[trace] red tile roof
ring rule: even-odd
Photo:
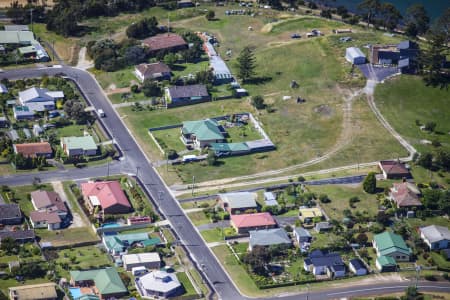
[[[38,143],[14,144],[14,148],[16,153],[21,153],[23,156],[28,157],[34,157],[38,154],[52,154],[52,149],[49,143],[47,142],[40,142]]]
[[[150,50],[155,51],[180,47],[184,47],[183,46],[187,47],[186,43],[182,37],[176,34],[170,33],[171,34],[164,33],[166,34],[161,34],[150,37],[144,40],[143,41],[144,44],[150,48]]]
[[[394,183],[391,192],[391,196],[393,200],[397,205],[399,207],[417,206],[421,206],[422,204],[419,199],[419,195],[420,191],[412,184],[407,182],[403,182],[401,183]]]
[[[392,174],[398,175],[402,174],[406,176],[410,175],[409,174],[409,171],[405,166],[403,163],[396,161],[380,161],[380,165],[383,170],[385,171],[387,175]]]
[[[96,196],[98,199],[103,210],[104,209],[118,204],[120,205],[131,208],[130,204],[118,181],[105,181],[101,182],[89,182],[81,184],[82,193],[84,197]]]
[[[276,225],[276,222],[270,213],[264,212],[262,213],[234,215],[230,215],[231,221],[237,228],[253,227],[262,226],[269,226]]]
[[[37,211],[33,211],[31,212],[30,213],[30,219],[31,219],[33,223],[38,222],[46,221],[49,224],[54,224],[62,222],[58,214],[59,213],[53,212]]]
[[[55,211],[67,212],[68,210],[65,204],[61,199],[58,194],[58,193],[50,191],[45,191],[37,190],[39,191],[35,191],[31,192],[31,197],[35,205],[37,210],[46,209],[48,212]]]

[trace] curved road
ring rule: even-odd
[[[156,203],[160,210],[170,222],[183,243],[186,247],[192,258],[203,271],[203,273],[221,299],[249,299],[241,294],[196,230],[166,186],[116,112],[91,74],[82,70],[70,67],[55,67],[11,70],[0,74],[0,78],[17,79],[62,74],[74,80],[85,97],[96,109],[103,109],[106,115],[101,121],[109,133],[114,139],[125,157],[126,169],[131,170],[136,170],[138,178],[148,193]],[[306,298],[311,299],[327,299],[378,293],[403,291],[408,283],[403,282],[399,283],[376,283],[372,285],[352,287],[333,288],[325,291],[317,291],[311,292],[307,295],[280,295],[276,298],[290,300]],[[423,290],[440,291],[450,292],[449,284],[431,283],[426,282],[420,285]],[[112,168],[120,167],[121,163],[117,163]],[[59,179],[66,178],[62,173]],[[97,171],[105,170],[100,166]],[[4,182],[7,178],[2,178],[0,182]],[[82,170],[72,172],[82,172]]]

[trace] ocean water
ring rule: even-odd
[[[404,16],[407,8],[413,4],[418,3],[423,4],[432,20],[438,18],[446,9],[450,7],[450,0],[381,0],[381,2],[389,2],[395,5],[400,11]],[[338,6],[342,5],[346,7],[351,11],[356,11],[358,4],[362,2],[362,0],[316,0],[313,2],[324,4],[331,6]]]

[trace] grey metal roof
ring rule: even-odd
[[[346,49],[346,56],[348,55],[352,57],[352,58],[361,57],[366,57],[360,49],[355,47],[350,47]]]
[[[236,193],[233,193],[219,194],[219,196],[223,202],[227,203],[230,208],[242,208],[257,207],[257,205],[256,200],[257,196],[255,193],[245,192],[240,192]]]
[[[8,91],[7,87],[5,85],[0,83],[0,93],[7,93]]]
[[[295,228],[294,229],[294,230],[297,236],[300,237],[312,237],[309,231],[305,229],[302,227],[297,227]]]
[[[432,225],[420,228],[421,233],[430,241],[430,243],[438,242],[444,240],[449,240],[450,242],[450,231],[447,227],[435,225]]]
[[[250,231],[250,238],[249,242],[252,247],[257,246],[266,246],[284,244],[292,244],[291,240],[283,228],[277,228],[273,229],[269,229]]]
[[[169,93],[171,97],[171,98],[175,98],[196,97],[205,97],[209,96],[206,86],[201,84],[196,84],[198,85],[177,86],[173,86],[168,88]]]
[[[22,216],[20,208],[18,204],[0,204],[0,223],[4,220],[20,217]]]
[[[343,265],[343,262],[341,257],[339,253],[333,252],[329,253],[327,252],[323,252],[320,250],[314,250],[316,251],[312,251],[307,259],[305,259],[305,264],[308,259],[308,264],[311,264],[317,267],[320,266],[325,266],[327,267],[335,265]]]
[[[4,25],[5,32],[6,31],[30,31],[28,25]]]
[[[363,263],[360,259],[356,258],[349,261],[351,262],[349,262],[355,269],[356,270],[366,269]]]
[[[63,92],[59,91],[49,91],[48,89],[42,88],[33,87],[26,90],[19,92],[19,100],[20,100],[22,104],[32,101],[36,100],[41,101],[54,101],[56,97],[57,98],[61,98],[65,96],[64,95]],[[42,99],[37,99],[40,98]]]

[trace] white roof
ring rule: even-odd
[[[228,203],[229,208],[245,208],[256,207],[257,205],[256,201],[257,197],[257,193],[245,192],[234,192],[236,193],[231,193],[219,194],[219,195],[221,199],[224,203]]]
[[[54,101],[55,98],[63,98],[65,94],[61,91],[48,91],[48,89],[42,88],[33,87],[26,90],[19,92],[19,98],[22,104],[32,101],[39,98],[44,99],[45,102],[46,101]],[[43,101],[44,100],[39,100],[39,101]]]
[[[164,271],[153,271],[139,278],[140,283],[144,289],[163,293],[167,293],[180,287],[181,285],[178,279],[174,273],[168,273]]]
[[[7,93],[8,91],[7,87],[5,85],[0,83],[0,93]]]
[[[48,91],[46,94],[51,97],[54,98],[64,98],[64,93],[61,91]]]
[[[272,200],[276,200],[275,195],[271,192],[264,192],[264,198],[269,201]]]
[[[428,239],[430,243],[438,242],[444,240],[449,240],[450,242],[450,232],[448,228],[443,226],[431,225],[429,226],[420,228],[421,233]]]
[[[354,47],[350,47],[346,49],[346,56],[351,56],[353,58],[360,57],[364,57],[365,59],[365,56],[359,48]]]
[[[153,262],[160,262],[160,257],[158,253],[154,252],[150,252],[146,253],[132,254],[123,255],[122,257],[122,261],[126,264],[148,263]]]
[[[89,196],[89,199],[92,205],[95,206],[100,206],[100,202],[98,198],[96,197],[98,196]]]
[[[145,266],[136,266],[138,267],[133,267],[131,270],[132,274],[135,274],[133,273],[141,271],[145,271],[147,270]]]

